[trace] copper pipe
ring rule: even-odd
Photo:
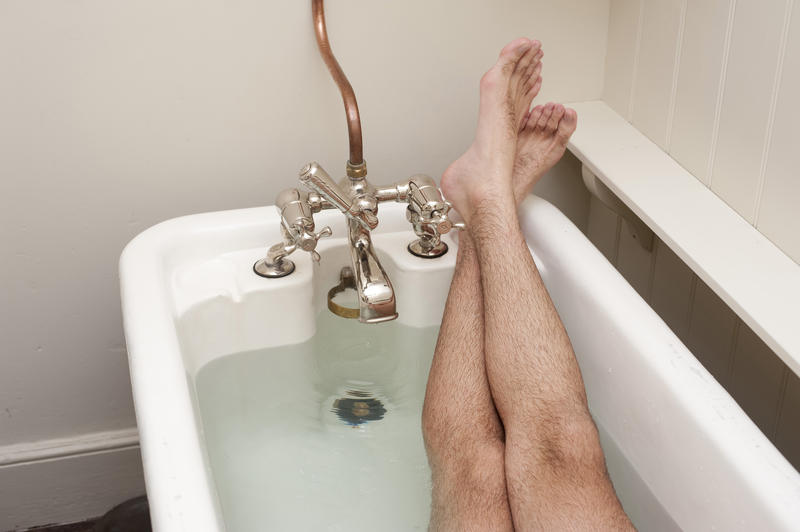
[[[357,101],[351,85],[332,52],[327,34],[323,3],[323,0],[312,0],[312,12],[316,33],[316,39],[321,55],[341,93],[347,116],[350,152],[349,163],[353,165],[359,165],[363,163],[363,155],[361,125]]]

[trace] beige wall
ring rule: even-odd
[[[315,48],[308,1],[195,1],[5,0],[0,3],[0,397],[0,493],[16,494],[0,498],[0,530],[90,517],[143,490],[118,295],[117,260],[124,245],[139,232],[160,221],[185,214],[271,204],[278,190],[295,184],[298,168],[313,159],[340,175],[348,152],[342,102]],[[329,30],[334,50],[356,89],[363,117],[365,156],[374,182],[387,182],[421,172],[437,176],[469,144],[476,121],[478,80],[504,43],[524,34],[545,42],[545,84],[539,99],[566,101],[599,98],[602,88],[608,12],[608,0],[508,0],[502,3],[473,0],[379,2],[364,0],[328,1]],[[553,178],[544,184],[549,195],[568,199],[565,210],[585,226],[587,198],[575,176],[563,190]]]
[[[298,168],[315,159],[338,175],[343,169],[347,143],[341,101],[317,53],[310,21],[310,2],[106,1],[5,0],[0,5],[0,260],[0,445],[124,428],[134,425],[119,307],[116,263],[124,244],[151,224],[183,214],[270,204],[278,190],[295,183]],[[436,176],[469,144],[476,119],[477,81],[504,43],[520,35],[536,36],[545,43],[545,84],[540,99],[579,100],[601,96],[609,2],[596,0],[487,2],[474,0],[384,2],[339,0],[328,5],[329,29],[334,49],[357,91],[363,118],[366,157],[374,181],[385,182],[423,171]]]
[[[800,145],[800,103],[795,95],[800,94],[800,3],[789,0],[657,0],[611,0],[606,79],[602,98],[710,188],[793,259],[800,264],[800,216],[796,215],[800,198],[800,183],[792,157]]]

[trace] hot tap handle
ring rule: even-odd
[[[312,258],[315,262],[319,262],[320,256],[316,249],[317,244],[320,238],[328,237],[332,235],[331,227],[327,226],[317,233],[303,230],[298,236],[296,241],[298,246],[311,254]]]
[[[320,238],[329,237],[332,235],[332,230],[329,226],[325,226],[322,230],[317,233],[313,235],[315,243],[314,249],[311,250],[312,259],[316,262],[320,262],[320,256],[316,249],[316,245]]]
[[[323,229],[314,235],[317,241],[321,238],[328,237],[332,235],[332,230],[330,226],[325,226]]]

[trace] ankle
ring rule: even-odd
[[[518,209],[518,204],[514,193],[510,191],[501,191],[493,190],[491,192],[475,198],[471,204],[471,214],[470,218],[472,222],[471,227],[476,228],[480,225],[490,224],[504,227],[508,227],[511,221],[517,218],[516,214]],[[472,237],[476,237],[474,231]]]

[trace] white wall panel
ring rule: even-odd
[[[739,404],[764,433],[770,435],[774,432],[778,414],[776,406],[778,405],[782,391],[781,385],[786,369],[785,365],[758,337],[751,329],[744,324],[740,324],[732,365],[731,384],[731,392]]]
[[[679,338],[685,338],[688,331],[688,318],[694,273],[663,241],[657,240],[655,246],[655,254],[650,304]]]
[[[711,188],[750,223],[754,222],[766,138],[768,133],[769,118],[784,24],[786,2],[782,0],[764,2],[753,0],[741,0],[736,3],[719,124],[719,130],[711,178]]]
[[[641,246],[639,242],[635,239],[628,223],[622,221],[619,236],[618,250],[616,267],[640,295],[644,299],[648,300],[652,275],[652,264],[653,254]]]
[[[781,410],[776,433],[776,442],[790,461],[800,470],[800,377],[790,372],[788,373]]]
[[[729,383],[729,369],[737,317],[714,292],[703,282],[698,280],[694,295],[687,341],[687,346],[711,373],[722,385],[727,387]]]
[[[712,146],[712,139],[720,90],[720,79],[722,75],[730,7],[733,0],[710,0],[698,2],[688,2],[685,18],[676,89],[675,102],[669,146],[670,153],[680,164],[704,183],[708,184],[709,163]]]
[[[605,79],[603,93],[603,98],[616,112],[630,120],[630,99],[636,58],[640,12],[642,5],[641,0],[611,0],[608,32],[607,53],[605,60]]]
[[[621,219],[612,211],[596,198],[593,195],[590,200],[588,219],[587,236],[598,249],[602,252],[609,262],[616,264],[619,239],[621,230]]]
[[[611,0],[605,82],[602,99],[660,146],[796,261],[800,264],[800,217],[793,212],[800,201],[800,180],[794,179],[792,155],[800,141],[800,104],[795,96],[800,92],[800,9],[796,0],[745,0],[663,1]]]
[[[684,0],[644,1],[641,22],[641,34],[632,95],[632,123],[658,145],[665,149],[667,144],[668,126],[676,57],[680,35]]]
[[[786,252],[796,262],[800,263],[800,174],[797,158],[800,147],[800,73],[800,1],[795,1],[789,29],[787,44],[782,68],[775,116],[764,180],[762,196],[758,211],[757,228]]]

